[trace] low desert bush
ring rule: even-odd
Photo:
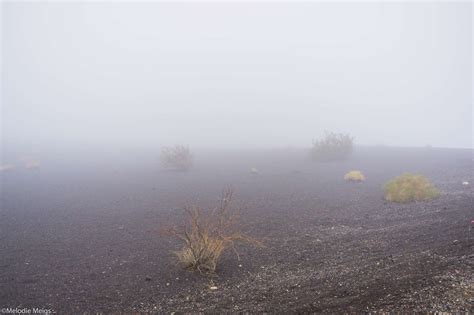
[[[313,141],[313,145],[311,151],[311,155],[314,160],[323,161],[327,161],[343,159],[349,156],[352,152],[353,146],[353,142],[354,138],[347,134],[330,132],[327,132],[323,138],[318,140]]]
[[[0,164],[0,172],[13,170],[16,167],[12,164]]]
[[[345,174],[344,179],[347,181],[361,182],[365,180],[365,177],[361,171],[356,170],[352,170]]]
[[[202,272],[215,272],[219,259],[224,251],[228,249],[232,249],[240,261],[240,257],[235,247],[235,243],[239,242],[261,246],[260,242],[254,238],[250,237],[236,229],[236,224],[238,220],[237,214],[233,212],[230,206],[233,193],[231,189],[224,193],[220,206],[210,211],[205,211],[199,207],[187,208],[185,210],[186,217],[184,225],[180,227],[173,227],[167,230],[167,233],[183,242],[183,247],[179,250],[174,252],[179,262],[187,269]]]
[[[438,196],[439,192],[431,183],[427,178],[421,175],[407,173],[393,179],[385,184],[384,190],[385,192],[385,199],[389,201],[398,202],[425,201],[430,200]]]
[[[20,158],[22,159],[21,160],[24,165],[25,168],[30,169],[39,169],[41,164],[40,161],[30,156],[24,156]]]
[[[38,161],[32,160],[30,161],[26,161],[25,164],[25,168],[30,169],[36,169],[40,167],[40,162]]]
[[[250,170],[250,173],[254,175],[258,175],[259,173],[258,169],[254,167],[253,166]]]
[[[163,147],[161,151],[160,159],[162,164],[165,168],[180,170],[189,170],[192,166],[193,157],[188,146],[177,145],[170,147]]]

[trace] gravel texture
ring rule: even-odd
[[[474,312],[474,226],[470,226],[474,215],[473,187],[462,182],[474,183],[472,150],[358,148],[349,160],[329,163],[317,163],[307,159],[307,152],[292,150],[241,152],[196,152],[195,168],[188,172],[162,171],[156,159],[141,157],[113,162],[63,163],[42,160],[41,169],[1,172],[2,185],[0,223],[0,307],[50,309],[58,313],[135,312],[265,312],[276,313],[411,312],[415,311]],[[175,263],[171,251],[179,248],[179,243],[160,234],[160,228],[181,221],[183,206],[191,204],[207,207],[216,206],[223,188],[233,185],[235,193],[234,206],[240,209],[242,230],[264,242],[265,248],[239,247],[240,261],[230,252],[223,255],[216,275],[202,275],[183,270]],[[384,202],[382,187],[387,180],[406,171],[424,174],[442,191],[440,197],[430,202],[399,204]],[[361,170],[367,178],[363,183],[344,182],[343,175],[351,169]],[[258,169],[258,174],[250,172],[252,168]]]

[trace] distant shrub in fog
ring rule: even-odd
[[[0,172],[12,170],[16,167],[12,164],[0,164]]]
[[[30,169],[35,169],[40,167],[40,162],[38,161],[32,161],[34,160],[25,162],[25,168]]]
[[[425,201],[430,200],[438,196],[439,192],[425,176],[407,173],[393,179],[386,184],[384,188],[385,194],[385,199],[389,201],[398,202]]]
[[[259,173],[258,169],[254,167],[253,166],[250,170],[250,173],[254,175],[258,175]]]
[[[23,163],[25,168],[30,169],[35,169],[40,168],[40,164],[41,164],[39,160],[38,160],[33,157],[25,156],[27,157],[22,157],[21,160]]]
[[[193,159],[192,155],[188,146],[178,145],[174,145],[176,146],[164,147],[162,148],[160,158],[162,165],[166,168],[180,170],[187,170],[191,168]]]
[[[235,229],[238,217],[230,207],[233,192],[229,189],[223,196],[220,206],[213,210],[205,212],[203,209],[197,207],[185,209],[186,217],[185,221],[182,227],[173,227],[167,230],[168,235],[174,236],[179,240],[183,242],[183,247],[179,250],[174,252],[178,260],[186,269],[203,272],[209,272],[213,273],[216,269],[219,259],[224,251],[231,248],[240,260],[240,258],[234,246],[236,242],[240,242],[249,243],[260,246],[262,244],[255,239],[248,236]]]
[[[345,174],[344,179],[347,181],[361,182],[365,180],[365,177],[361,171],[355,170],[353,170]]]
[[[313,145],[311,151],[311,155],[314,160],[323,161],[327,161],[343,159],[347,157],[352,153],[353,145],[353,138],[348,134],[329,132],[327,132],[323,138],[318,140],[313,141]]]

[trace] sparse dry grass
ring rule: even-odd
[[[384,188],[385,194],[385,199],[389,201],[398,202],[425,201],[430,200],[438,196],[439,192],[425,176],[407,173],[393,179],[386,184]]]
[[[186,208],[185,211],[186,216],[185,223],[182,227],[174,227],[168,230],[168,234],[173,236],[183,242],[183,247],[179,250],[174,252],[179,262],[187,269],[195,271],[212,273],[216,270],[219,259],[224,251],[228,249],[232,249],[240,261],[240,257],[235,247],[235,243],[239,242],[261,246],[261,242],[244,234],[235,228],[238,220],[238,216],[230,207],[233,194],[232,190],[227,190],[223,195],[220,206],[210,211],[206,212],[202,209],[198,207]]]
[[[180,145],[176,145],[171,147],[163,147],[161,151],[160,159],[162,164],[165,168],[180,170],[187,170],[192,167],[193,157],[188,146]]]
[[[361,171],[356,170],[352,170],[345,174],[344,179],[347,181],[361,182],[365,180],[365,177]]]

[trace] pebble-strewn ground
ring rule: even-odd
[[[18,169],[1,173],[2,182],[0,224],[0,307],[39,307],[63,313],[90,312],[164,312],[197,311],[220,312],[238,311],[287,313],[293,312],[436,311],[474,311],[474,225],[470,231],[470,223],[474,218],[474,181],[472,152],[468,150],[359,148],[348,161],[321,164],[308,160],[304,152],[298,150],[250,152],[196,152],[195,169],[185,173],[162,171],[155,157],[81,163],[42,161],[40,169]],[[188,203],[207,207],[216,205],[222,189],[231,184],[235,192],[234,205],[240,209],[243,230],[265,242],[265,248],[239,247],[241,262],[230,252],[224,255],[217,274],[213,277],[186,272],[176,265],[170,251],[180,247],[175,240],[162,237],[159,229],[180,220],[182,207]],[[424,203],[392,204],[384,201],[381,187],[387,180],[406,171],[423,173],[443,192],[438,199]],[[343,180],[344,173],[352,169],[362,170],[368,179],[362,183],[348,183]],[[258,176],[249,172],[252,167],[258,168]]]

